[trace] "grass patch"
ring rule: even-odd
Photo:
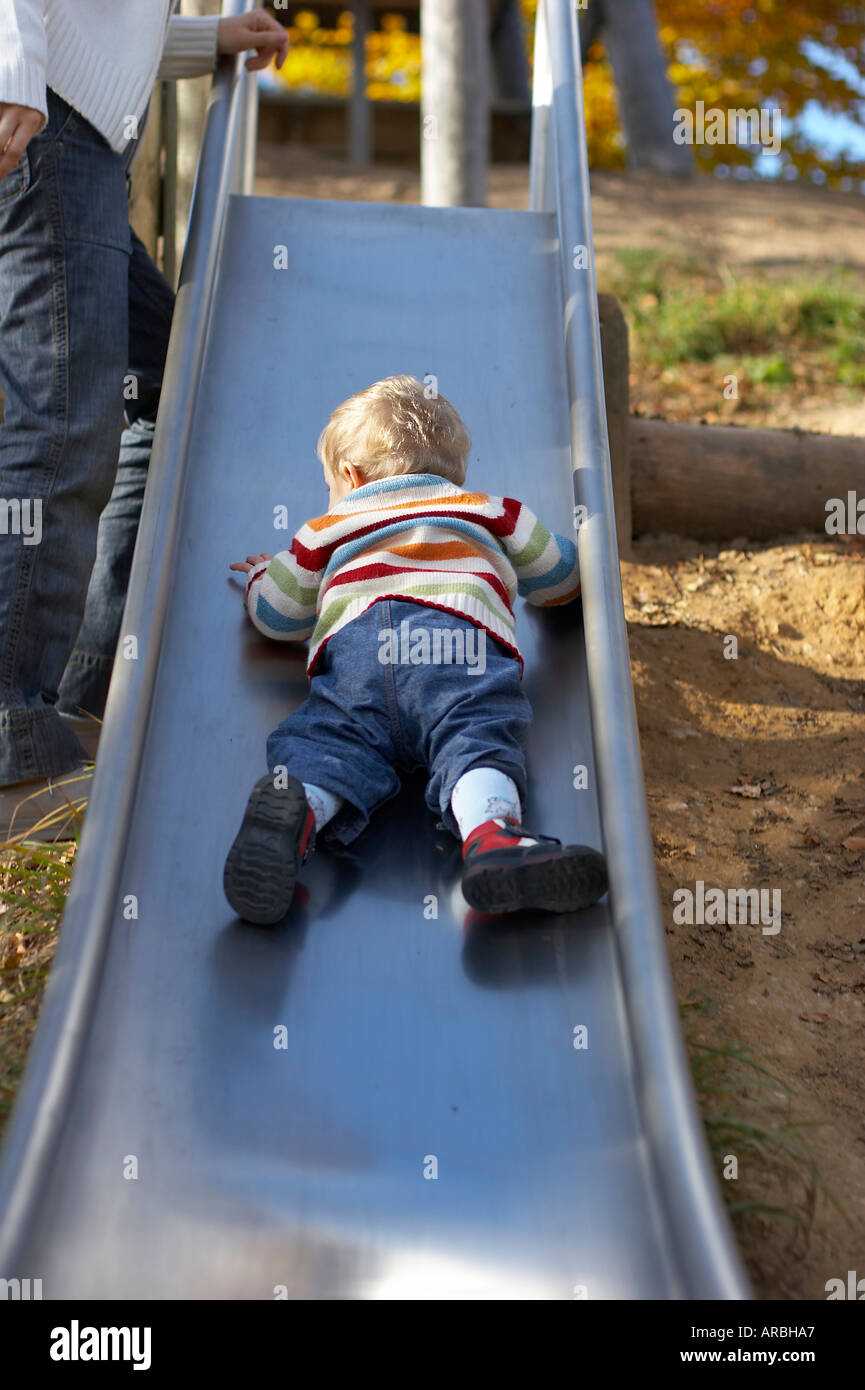
[[[706,363],[727,356],[735,357],[737,373],[755,385],[788,386],[795,380],[793,364],[800,351],[818,358],[836,381],[851,387],[865,386],[865,289],[851,273],[831,270],[774,278],[761,273],[734,272],[706,257],[638,248],[621,248],[602,274],[603,287],[618,296],[630,325],[635,363],[657,368],[679,363]]]
[[[728,1040],[714,1046],[694,1037],[697,1027],[685,1028],[694,1086],[702,1114],[713,1161],[719,1176],[731,1170],[730,1156],[738,1161],[737,1177],[721,1178],[722,1193],[758,1285],[776,1288],[780,1271],[766,1268],[766,1229],[773,1223],[782,1223],[790,1233],[783,1252],[786,1259],[801,1259],[807,1251],[819,1195],[823,1195],[843,1215],[842,1207],[820,1173],[808,1136],[823,1122],[797,1117],[799,1097],[758,1060],[752,1047]],[[715,1012],[712,1000],[704,996],[680,1004],[680,1015],[686,1024],[704,1023]]]
[[[2,1023],[0,1054],[0,1134],[5,1126],[22,1075],[29,1046],[35,1029],[72,875],[77,844],[68,841],[57,845],[7,845],[0,847],[0,1016]]]

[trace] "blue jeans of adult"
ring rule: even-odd
[[[345,803],[327,829],[324,836],[346,846],[365,829],[373,812],[400,791],[399,770],[429,772],[426,802],[453,834],[460,836],[449,802],[457,780],[472,768],[496,768],[512,779],[524,804],[526,795],[525,740],[532,718],[531,706],[523,691],[518,660],[483,630],[447,611],[403,600],[379,600],[334,635],[325,646],[308,698],[272,732],[267,743],[268,766],[342,796]]]
[[[35,777],[53,777],[76,768],[87,755],[59,711],[102,714],[119,631],[147,472],[173,305],[173,294],[129,226],[127,177],[121,158],[80,114],[49,90],[47,125],[30,143],[20,163],[0,183],[0,379],[5,395],[5,418],[0,434],[0,786]]]

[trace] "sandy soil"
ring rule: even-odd
[[[865,938],[865,552],[823,539],[734,551],[663,538],[641,541],[623,570],[633,674],[662,908],[678,997],[710,1006],[687,1025],[694,1043],[717,1048],[743,1043],[775,1082],[732,1065],[709,1111],[715,1117],[728,1113],[779,1136],[789,1125],[806,1125],[810,1156],[838,1203],[811,1185],[806,1150],[798,1162],[730,1147],[741,1158],[735,1199],[779,1203],[800,1225],[775,1218],[749,1217],[742,1241],[757,1286],[770,1297],[821,1298],[826,1280],[862,1266],[865,1249]],[[781,924],[693,925],[674,921],[674,892],[708,887],[778,890]],[[725,638],[737,637],[737,656],[725,657]]]

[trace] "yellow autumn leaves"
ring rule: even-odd
[[[279,82],[293,91],[344,97],[349,96],[352,85],[352,65],[353,13],[342,11],[333,30],[322,27],[316,12],[305,10],[298,12],[288,32],[291,44],[287,59],[281,71],[274,73]],[[379,29],[369,34],[366,43],[366,93],[369,98],[416,102],[420,100],[421,53],[419,35],[408,32],[405,16],[385,13],[381,18]]]
[[[271,70],[271,75],[282,85],[295,93],[346,98],[352,90],[354,17],[351,11],[340,12],[335,28],[325,28],[314,10],[299,10],[288,32],[291,46],[282,71]],[[421,39],[418,33],[409,32],[406,16],[386,13],[380,17],[378,28],[366,37],[366,95],[372,100],[419,102],[421,95]],[[620,128],[615,90],[608,63],[601,61],[588,65],[585,75],[587,126],[591,162],[606,167],[622,166],[624,159],[624,142]],[[525,24],[527,54],[530,61],[536,0],[519,0]]]

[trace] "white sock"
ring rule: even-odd
[[[518,790],[513,781],[498,769],[480,767],[472,769],[458,779],[451,796],[451,808],[458,825],[463,842],[479,826],[492,819],[511,817],[519,823],[522,815]]]
[[[318,832],[333,818],[344,803],[344,799],[339,795],[321,788],[314,784],[303,783],[307,801],[315,817],[316,832]]]

